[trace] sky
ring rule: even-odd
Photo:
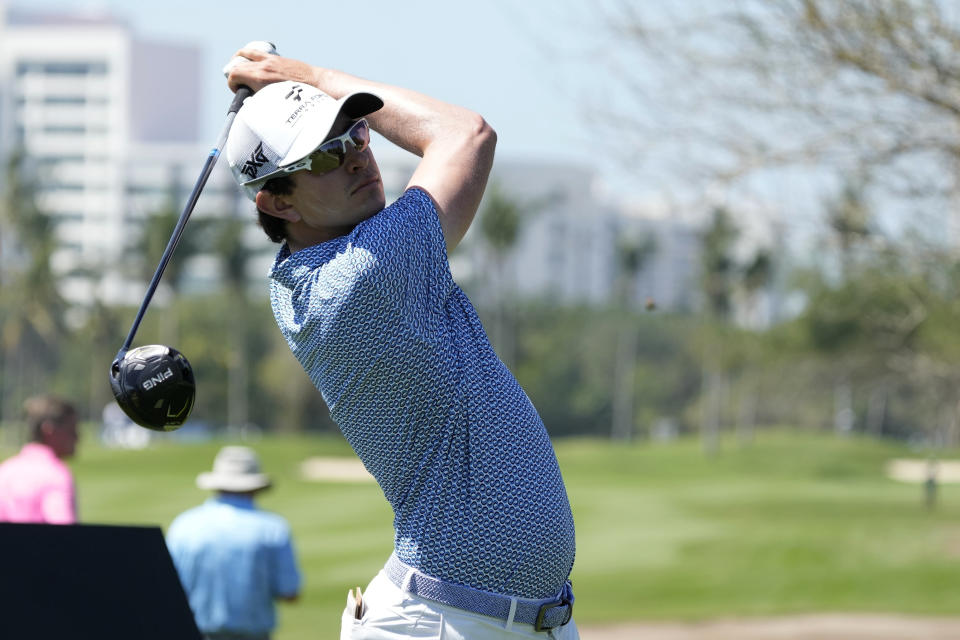
[[[107,12],[125,21],[139,39],[200,46],[203,85],[200,143],[215,143],[232,97],[221,71],[237,49],[254,39],[275,42],[280,54],[373,80],[406,87],[477,111],[498,133],[497,162],[516,159],[574,164],[594,173],[602,199],[630,204],[640,215],[673,217],[701,225],[708,211],[685,171],[685,148],[674,149],[674,163],[663,154],[664,146],[677,145],[671,136],[639,141],[634,147],[622,145],[616,128],[631,119],[653,122],[692,116],[671,103],[671,91],[654,81],[660,66],[637,64],[603,20],[618,7],[631,7],[629,0],[486,0],[468,3],[461,0],[370,0],[364,3],[179,0],[134,3],[129,0],[0,0],[8,5],[36,11]],[[817,188],[808,180],[786,179],[778,181],[763,177],[768,183],[756,187],[761,200],[744,224],[763,237],[787,228],[798,238],[812,237],[819,230]],[[629,90],[610,70],[618,62],[627,78],[659,94],[647,95]],[[645,27],[655,27],[659,4],[644,4]],[[804,211],[782,214],[770,201],[796,203]],[[732,191],[701,196],[718,200],[747,197]],[[710,118],[708,104],[691,112],[694,117]],[[691,3],[669,4],[680,13]],[[374,148],[383,157],[383,146]]]
[[[603,144],[595,138],[585,113],[599,69],[582,53],[598,40],[598,29],[585,25],[583,3],[576,0],[533,0],[526,3],[502,0],[467,3],[450,0],[371,1],[364,3],[298,2],[271,3],[236,0],[228,3],[209,0],[146,2],[123,0],[7,0],[7,5],[35,10],[106,11],[125,20],[139,38],[198,45],[202,51],[204,87],[201,137],[215,142],[231,98],[220,70],[239,47],[254,39],[275,42],[280,54],[381,82],[403,86],[469,108],[483,115],[498,133],[498,158],[571,162],[595,169],[614,188],[630,192],[633,184],[623,165],[602,151]],[[595,156],[583,153],[592,146],[601,150]]]

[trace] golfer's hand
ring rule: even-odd
[[[249,48],[242,48],[235,53],[235,57],[247,58],[247,62],[239,62],[229,72],[227,79],[229,88],[235,92],[241,85],[245,85],[256,91],[271,83],[289,80],[314,84],[316,70],[312,66],[301,61]]]

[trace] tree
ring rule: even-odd
[[[872,214],[866,201],[863,183],[848,180],[839,194],[826,202],[827,223],[831,244],[836,246],[838,252],[839,270],[838,276],[841,288],[847,284],[848,279],[856,278],[861,267],[859,261],[861,250],[871,236],[870,225]],[[849,352],[839,344],[832,350],[837,362],[834,386],[834,430],[841,435],[851,430],[855,422],[856,413],[853,404],[853,392],[851,378],[851,360],[848,356]],[[878,419],[879,396],[875,396],[871,418],[875,423]],[[876,393],[883,393],[884,385],[879,385]]]
[[[729,320],[732,309],[733,294],[736,282],[736,262],[733,253],[735,243],[738,237],[738,231],[731,220],[731,216],[727,209],[719,207],[714,209],[710,223],[701,236],[701,262],[703,287],[708,312],[721,321]]]
[[[59,292],[56,278],[51,265],[51,257],[56,246],[55,227],[52,218],[38,207],[36,198],[37,188],[28,169],[28,158],[21,150],[10,154],[5,169],[5,190],[0,208],[0,235],[8,254],[3,256],[0,271],[0,350],[2,354],[2,416],[7,422],[18,416],[22,402],[27,396],[48,390],[66,332],[64,319],[66,304]]]
[[[865,430],[878,436],[889,429],[914,432],[930,431],[933,425],[958,423],[956,384],[960,371],[955,364],[960,344],[949,327],[955,326],[960,307],[955,302],[960,292],[956,258],[950,249],[929,250],[921,254],[909,251],[872,229],[873,212],[855,190],[847,189],[835,201],[827,203],[831,221],[831,243],[840,252],[841,277],[820,271],[806,281],[808,304],[803,317],[814,349],[829,357],[837,387],[838,408],[850,415],[863,415]],[[855,394],[867,398],[866,402],[856,402]]]
[[[747,318],[756,318],[758,314],[757,310],[760,294],[768,289],[773,281],[774,265],[772,252],[765,248],[760,248],[742,269],[740,284],[744,294]]]
[[[704,451],[712,455],[718,451],[722,397],[729,383],[728,378],[729,361],[735,346],[727,327],[733,319],[734,303],[740,293],[748,306],[753,307],[760,292],[770,284],[773,270],[773,260],[769,251],[763,248],[756,249],[753,255],[745,260],[738,259],[735,250],[740,238],[740,231],[734,223],[732,213],[724,207],[715,207],[708,225],[701,235],[701,279],[706,305],[703,333],[705,337],[704,344],[702,427]],[[751,421],[753,413],[751,391],[746,390],[742,399],[740,420]],[[752,424],[744,425],[746,434],[752,431]]]
[[[846,280],[854,268],[859,248],[873,235],[871,228],[872,213],[866,201],[863,186],[848,181],[838,196],[829,200],[826,207],[828,229],[834,237],[834,243],[839,251],[840,272],[839,277],[841,281]]]
[[[619,309],[622,321],[618,333],[614,380],[611,437],[616,440],[630,440],[633,435],[636,418],[634,402],[635,396],[635,378],[638,353],[640,325],[636,320],[638,279],[644,268],[656,251],[656,239],[652,234],[639,236],[619,236],[616,250]]]
[[[228,382],[227,403],[227,419],[229,425],[243,428],[249,421],[248,395],[249,391],[249,366],[247,333],[250,311],[247,296],[247,281],[246,268],[250,253],[243,241],[245,231],[250,226],[248,221],[232,217],[226,217],[218,221],[213,247],[222,263],[222,280],[228,295],[229,308],[225,310],[224,322],[229,336],[227,367]]]
[[[508,335],[507,324],[507,302],[508,256],[515,246],[519,238],[523,220],[520,203],[509,196],[497,182],[493,182],[488,189],[480,215],[479,227],[484,244],[490,253],[490,272],[493,276],[494,302],[494,311],[491,332],[491,341],[498,349],[502,358],[508,362],[512,360],[513,342]]]
[[[766,291],[772,282],[774,266],[772,254],[769,250],[761,248],[742,269],[741,286],[744,293],[747,322],[758,319],[757,307],[761,292]],[[736,425],[739,444],[744,445],[752,442],[757,408],[757,376],[747,373],[743,382]],[[755,367],[759,369],[758,363],[754,363]]]
[[[174,183],[170,186],[166,204],[145,218],[140,234],[133,246],[134,271],[144,280],[144,286],[151,281],[163,254],[171,239],[171,235],[180,217],[177,200],[180,188]],[[176,297],[182,283],[182,275],[185,267],[191,257],[201,253],[208,244],[208,221],[191,218],[179,239],[175,252],[171,257],[165,268],[161,282],[158,286],[158,293],[164,289],[170,292],[172,297]],[[160,341],[165,344],[175,344],[179,337],[174,314],[164,314],[169,323],[162,325]]]
[[[70,328],[68,339],[63,341],[58,358],[58,365],[53,373],[56,387],[78,404],[78,408],[86,407],[91,418],[98,418],[106,404],[115,402],[108,381],[108,370],[129,327],[129,315],[119,308],[107,305],[95,296],[82,310],[75,309],[74,319],[77,325]],[[93,279],[101,274],[90,271],[84,274]]]
[[[750,0],[743,2],[638,3],[625,0],[602,4],[603,34],[619,45],[606,58],[620,93],[633,103],[626,111],[604,104],[592,105],[600,122],[614,122],[626,144],[619,145],[640,176],[669,180],[702,193],[717,182],[756,192],[766,189],[766,198],[783,198],[768,188],[772,175],[802,168],[826,189],[836,185],[836,176],[861,176],[865,194],[883,196],[898,219],[940,229],[960,186],[960,24],[953,4],[947,0]],[[787,203],[793,212],[803,205],[796,200]]]

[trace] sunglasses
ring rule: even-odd
[[[364,151],[370,143],[370,130],[366,119],[359,119],[344,134],[326,141],[307,157],[291,166],[284,168],[284,172],[306,170],[315,175],[319,175],[329,172],[342,166],[348,153],[347,144],[351,145],[359,152]]]

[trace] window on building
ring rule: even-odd
[[[76,193],[84,191],[85,187],[82,183],[74,182],[62,182],[53,180],[49,180],[38,185],[38,190],[42,193],[47,194],[66,191]]]
[[[49,169],[61,164],[71,164],[84,162],[85,156],[78,154],[72,154],[68,155],[45,155],[36,157],[36,161],[39,168],[44,169]]]
[[[62,105],[71,106],[84,106],[87,102],[86,97],[81,95],[46,95],[42,98],[45,105],[58,106]]]
[[[43,128],[43,133],[54,135],[83,135],[88,131],[85,125],[67,125],[55,124],[53,125],[45,125]]]
[[[52,215],[57,224],[79,223],[83,221],[85,216],[82,212],[61,210],[54,213]]]
[[[170,194],[171,189],[170,185],[156,184],[128,183],[126,186],[126,194],[133,196],[165,196]]]
[[[71,76],[101,76],[107,74],[108,64],[104,61],[40,61],[22,60],[17,64],[16,73],[17,77],[32,74]]]

